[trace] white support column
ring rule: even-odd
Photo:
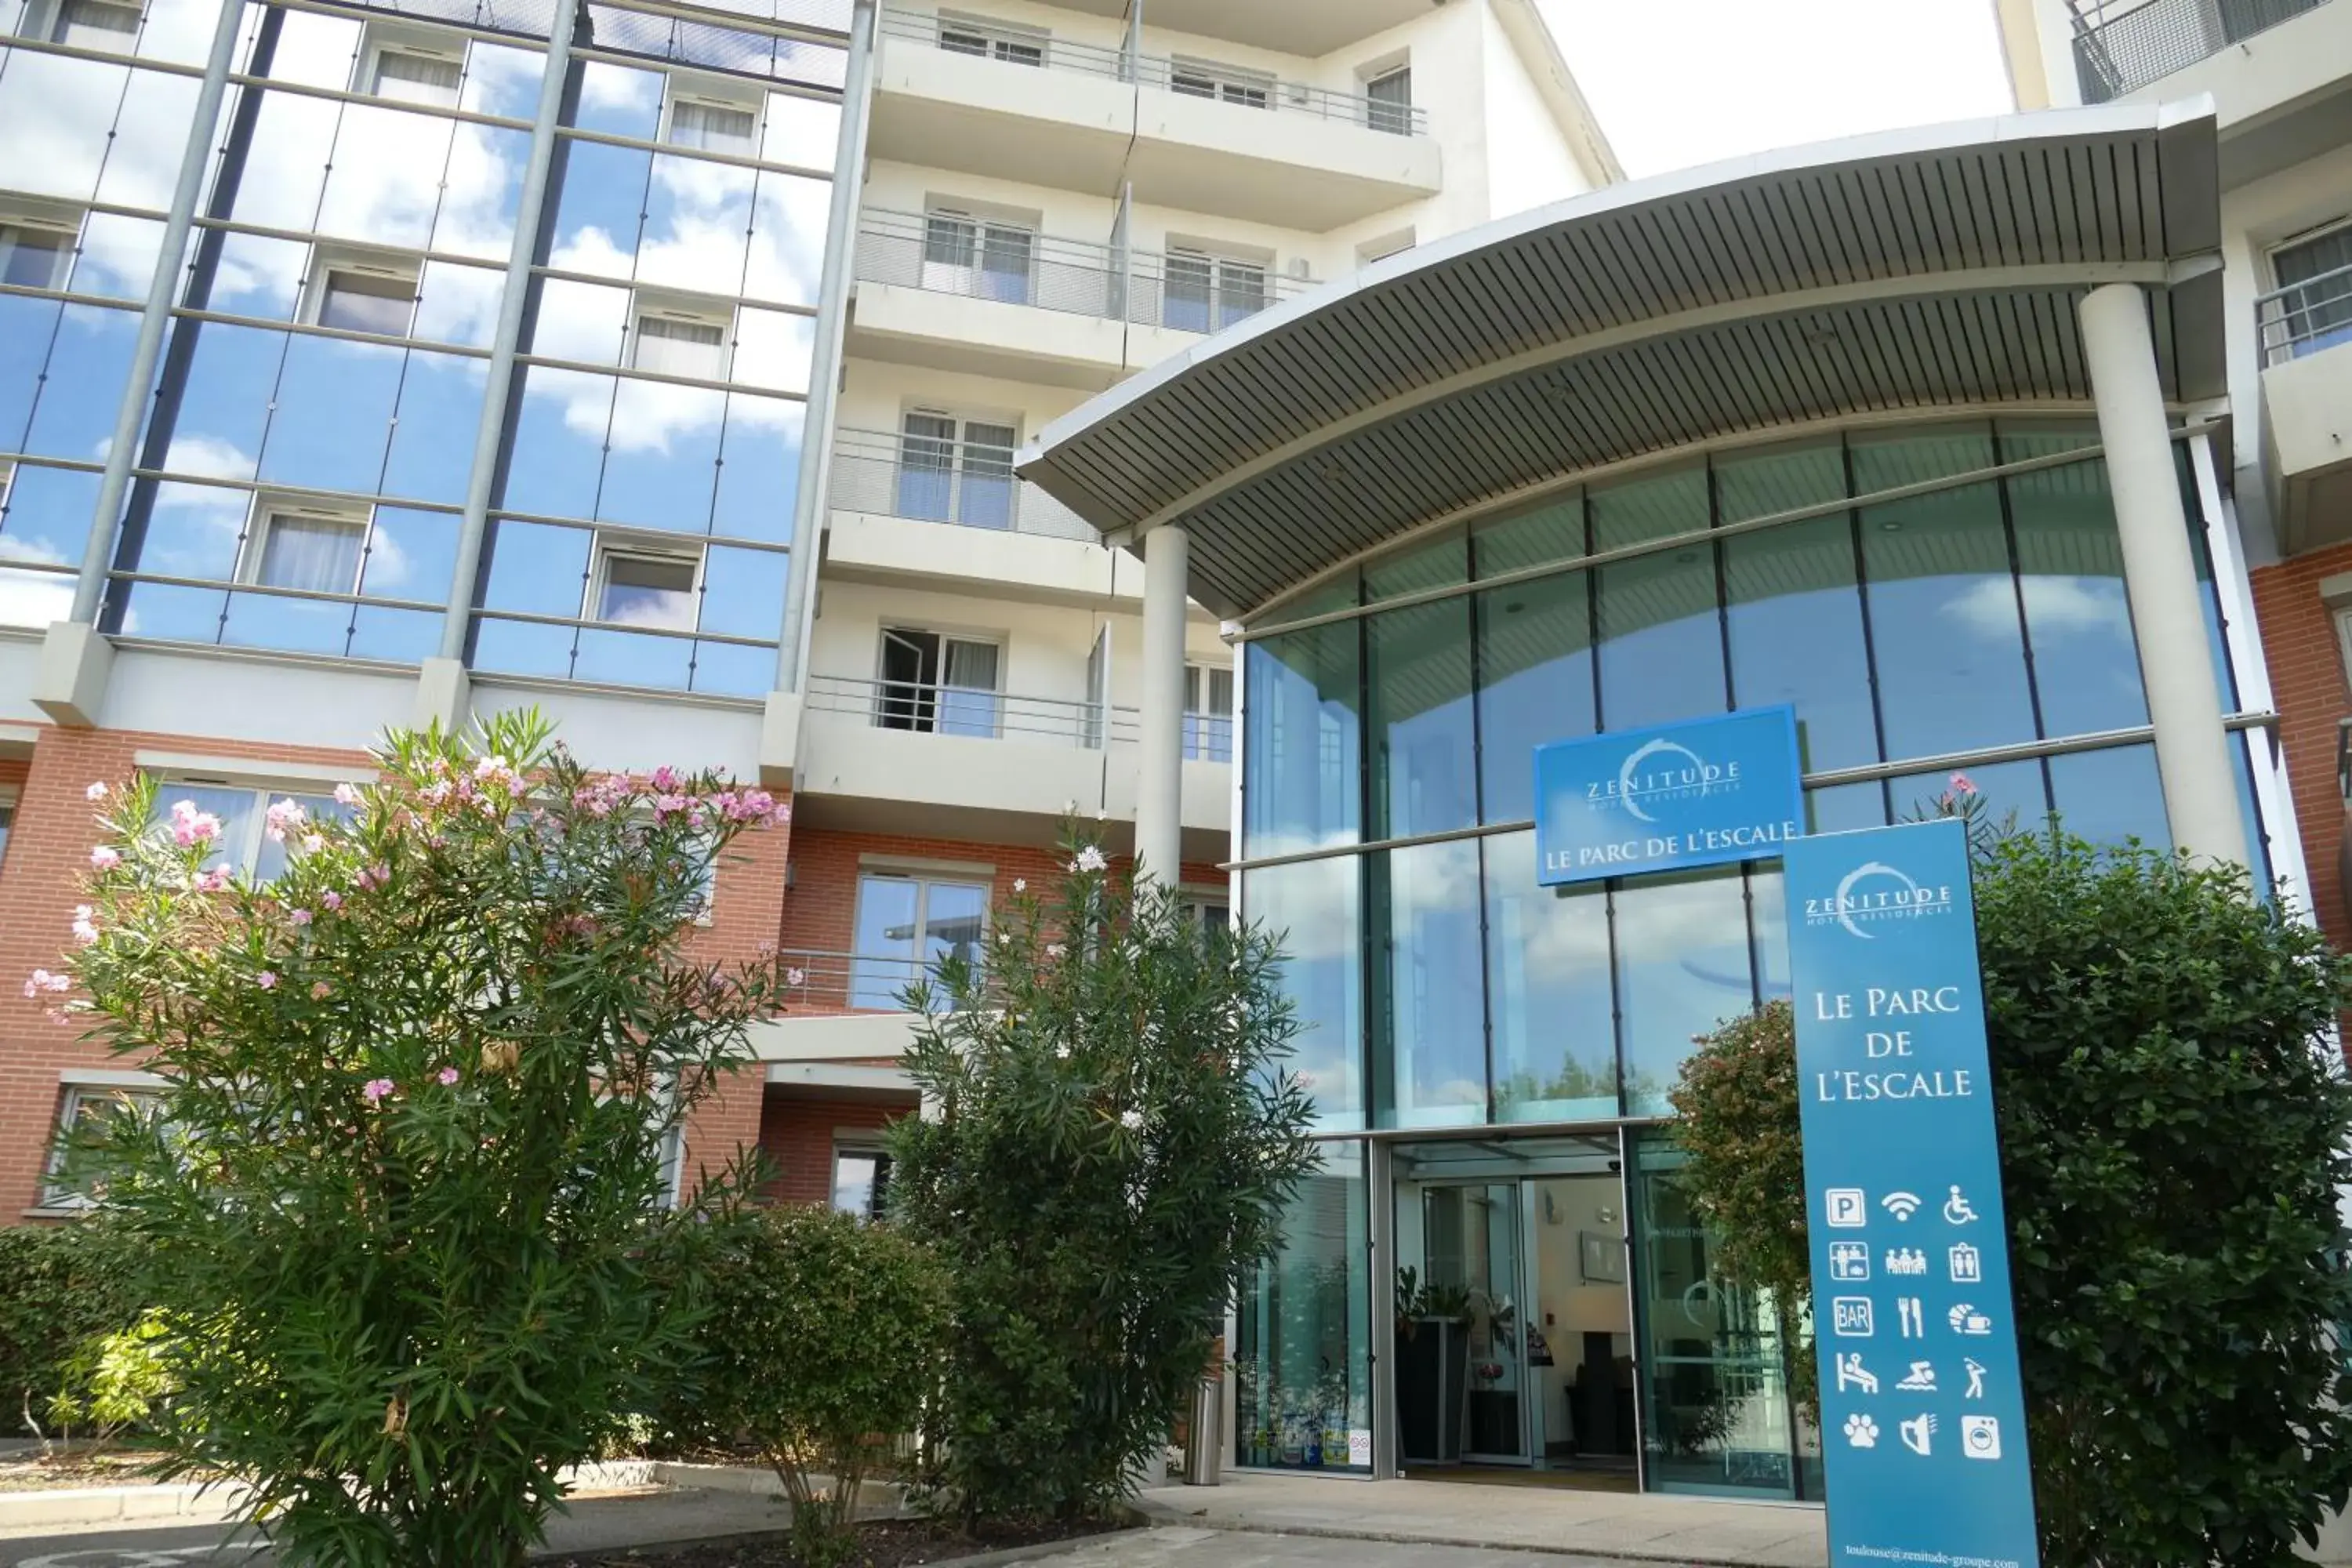
[[[1137,801],[1136,849],[1142,874],[1173,884],[1181,879],[1182,740],[1189,540],[1180,526],[1163,524],[1143,536],[1146,571],[1143,595],[1141,724]]]
[[[2080,302],[2080,321],[2120,541],[2124,572],[2172,838],[2199,858],[2246,865],[2248,857],[2218,683],[2212,667],[2194,561],[2143,290],[2134,284],[2112,284],[2094,289]]]

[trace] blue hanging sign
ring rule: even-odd
[[[1802,828],[1801,775],[1793,707],[1778,706],[1538,746],[1534,760],[1538,883],[1551,885],[1775,857]]]
[[[2035,1568],[2038,1552],[1966,834],[1961,822],[1949,820],[1798,838],[1783,858],[1832,1562],[1972,1563],[1993,1568]]]

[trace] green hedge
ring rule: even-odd
[[[69,1361],[89,1338],[127,1330],[140,1319],[142,1306],[134,1255],[116,1227],[100,1216],[65,1225],[0,1227],[0,1433],[29,1436],[36,1430],[26,1417],[46,1424],[49,1398],[65,1386]]]

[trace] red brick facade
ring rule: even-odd
[[[0,786],[16,785],[17,803],[5,859],[0,859],[0,1224],[16,1222],[36,1204],[61,1099],[61,1072],[128,1066],[48,1016],[49,1001],[22,998],[21,982],[35,967],[54,966],[68,943],[68,926],[97,835],[86,788],[93,781],[121,782],[132,773],[140,751],[247,762],[265,779],[273,765],[354,772],[372,765],[365,754],[337,750],[248,744],[209,737],[43,728],[29,759],[0,759]],[[866,857],[989,865],[997,902],[1010,898],[1019,878],[1041,889],[1059,872],[1058,856],[1044,847],[857,833],[796,831],[787,826],[739,837],[719,869],[710,925],[691,934],[690,952],[731,963],[752,960],[772,947],[846,952],[853,945],[858,872]],[[877,1129],[914,1104],[782,1093],[752,1068],[698,1106],[686,1134],[686,1176],[724,1166],[740,1145],[759,1144],[779,1171],[770,1192],[783,1201],[823,1203],[830,1198],[832,1151],[837,1128]],[[1187,864],[1186,883],[1222,888],[1224,876],[1210,864]],[[803,1012],[839,1011],[814,995]]]
[[[2352,946],[2352,921],[2336,869],[2347,815],[2335,775],[2337,721],[2352,710],[2342,653],[2330,607],[2319,596],[2323,580],[2352,570],[2352,543],[2307,553],[2251,573],[2255,607],[2273,689],[2310,885],[2307,894],[2323,928],[2338,947]]]

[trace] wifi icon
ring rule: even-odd
[[[1907,1222],[1922,1205],[1923,1200],[1916,1194],[1902,1190],[1885,1194],[1881,1201],[1883,1207],[1898,1221]]]

